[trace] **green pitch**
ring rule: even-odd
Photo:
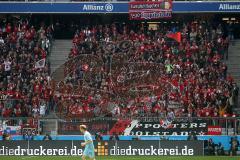
[[[96,157],[96,160],[240,160],[240,157],[220,156],[222,157],[214,156],[210,156],[212,157],[207,156],[203,157],[189,156],[188,157],[178,156],[156,156],[107,156],[103,157],[100,156]],[[19,157],[15,156],[0,156],[0,159],[3,160],[81,160],[81,158],[76,156],[68,157],[70,156],[65,156],[61,157],[57,156],[48,156],[44,157],[30,156],[23,156]]]

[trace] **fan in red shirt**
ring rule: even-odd
[[[74,46],[71,50],[71,52],[70,57],[74,57],[78,55],[79,53],[77,48],[75,47]]]
[[[82,115],[83,113],[83,107],[79,104],[75,104],[76,106],[76,114],[78,115]]]
[[[74,45],[79,44],[80,40],[79,36],[77,35],[79,34],[75,34],[74,38],[73,39],[73,44],[76,44]]]
[[[120,112],[124,115],[125,114],[129,113],[129,109],[126,107],[122,107]]]
[[[35,95],[32,99],[32,106],[38,106],[39,104],[39,98],[36,96]]]
[[[50,99],[50,89],[49,89],[45,87],[43,89],[43,98],[47,101],[51,100]]]
[[[76,111],[75,104],[73,103],[69,105],[68,109],[70,114],[75,115],[76,113]]]
[[[160,113],[162,109],[161,105],[158,103],[152,108],[152,112],[155,113]]]
[[[91,111],[89,106],[88,102],[83,102],[83,109],[85,113],[89,113]]]
[[[16,44],[17,42],[18,37],[16,32],[13,32],[10,36],[10,43],[12,44]]]
[[[32,39],[35,35],[36,33],[34,26],[32,26],[30,30],[31,35]]]
[[[8,107],[9,108],[5,107],[4,107],[2,111],[2,116],[5,117],[10,117],[12,113],[12,108]]]
[[[6,26],[6,33],[10,34],[12,32],[12,28],[10,23],[9,22]]]
[[[22,95],[20,91],[18,90],[16,90],[14,95],[14,99],[22,99]]]
[[[46,51],[45,50],[40,48],[41,58],[42,59],[46,58],[47,56]]]
[[[135,116],[139,113],[138,108],[136,105],[132,105],[130,108],[131,115],[134,116]]]
[[[35,91],[33,92],[39,94],[42,93],[42,86],[39,81],[36,81],[34,85],[33,91]]]
[[[22,112],[21,111],[21,106],[19,102],[18,105],[17,103],[14,109],[14,113],[16,117],[21,117]]]
[[[31,32],[29,31],[31,30],[27,30],[24,35],[24,36],[27,41],[31,41],[33,37]]]

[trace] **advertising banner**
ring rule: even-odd
[[[0,13],[76,13],[80,14],[91,13],[98,13],[102,14],[111,13],[115,13],[120,14],[125,13],[125,14],[129,13],[129,2],[74,2],[65,3],[57,2],[54,3],[50,2],[6,2],[2,2],[0,5]],[[152,18],[171,17],[171,8],[173,13],[192,13],[190,12],[199,13],[217,13],[221,12],[225,13],[236,12],[240,12],[240,2],[238,1],[215,2],[211,1],[200,1],[202,2],[194,1],[176,1],[165,3],[163,0],[158,3],[162,5],[155,5],[156,2],[149,2],[153,4],[151,8],[148,8],[148,5],[139,5],[142,7],[134,8],[132,7],[131,12],[132,18],[137,18],[135,19],[141,18],[141,9],[144,9],[144,14],[142,14],[142,19]],[[133,3],[133,6],[139,6],[138,4],[134,4],[136,2],[130,2]],[[143,3],[142,1],[138,3]]]
[[[208,135],[221,135],[222,133],[222,128],[219,126],[208,126]]]
[[[119,155],[123,156],[125,155],[132,156],[130,155],[145,156],[147,155],[152,156],[179,156],[183,155],[185,156],[190,155],[188,156],[197,155],[203,155],[203,141],[169,141],[165,140],[163,141],[126,141],[128,142],[122,141],[118,141],[114,146],[110,146],[110,144],[108,148],[109,150],[109,155]]]
[[[108,156],[108,155],[113,156],[118,155],[122,156],[126,155],[131,156],[137,155],[138,156],[161,156],[165,155],[172,156],[184,156],[203,155],[203,141],[163,141],[103,141],[94,143],[95,149],[95,155]],[[27,156],[25,155],[32,156],[82,156],[84,149],[81,145],[81,141],[0,141],[0,156]]]
[[[143,1],[133,2],[129,2],[129,16],[130,20],[148,20],[164,18],[170,18],[172,14],[172,2],[171,0],[165,1],[167,0],[162,0],[158,1],[153,1],[155,2],[147,1],[149,2]]]
[[[0,141],[0,156],[3,155],[7,155],[24,156],[28,155],[33,156],[62,156],[67,155],[65,156],[72,155],[82,155],[83,151],[83,148],[80,148],[81,146],[79,141]]]
[[[195,2],[191,1],[189,2],[174,2],[173,7],[173,12],[176,13],[214,13],[223,13],[240,12],[240,2],[238,1],[214,1],[200,1],[202,2],[197,1]]]

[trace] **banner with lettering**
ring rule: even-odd
[[[208,135],[221,135],[222,133],[222,128],[219,126],[208,126]]]
[[[208,126],[207,122],[203,120],[185,121],[174,121],[170,124],[166,126],[165,124],[157,122],[151,122],[134,120],[125,128],[124,132],[124,135],[146,136],[159,135],[188,135],[191,133],[198,135],[207,135],[208,127]]]
[[[95,134],[99,132],[103,135],[115,135],[115,134],[119,135],[123,135],[130,136],[128,135],[139,136],[153,136],[166,135],[164,136],[173,135],[180,135],[185,136],[190,134],[191,133],[198,135],[207,135],[208,133],[208,126],[207,121],[201,120],[196,120],[188,121],[180,120],[174,121],[168,124],[159,122],[159,121],[151,121],[129,120],[123,120],[119,119],[117,120],[94,120],[87,122],[59,122],[59,134],[66,135],[72,135],[79,134],[79,124],[85,124],[88,126],[88,130],[93,134]]]
[[[104,135],[110,134],[107,132],[115,125],[117,121],[115,120],[91,120],[93,121],[85,122],[60,122],[58,123],[59,127],[58,133],[62,135],[78,135],[79,133],[79,126],[80,124],[84,124],[87,125],[89,131],[93,134],[99,133],[99,132]]]
[[[130,20],[148,20],[164,18],[170,18],[172,15],[172,1],[170,0],[161,0],[157,1],[153,1],[155,2],[150,1],[146,2],[147,1],[129,2],[129,16]]]
[[[132,3],[165,3],[161,6],[165,6],[165,8],[169,8],[166,6],[170,6],[169,9],[174,13],[232,13],[240,13],[240,1],[182,1],[172,1],[174,2],[168,1],[166,2],[162,0],[159,2],[117,2],[108,2],[110,1],[96,3],[94,2],[82,2],[66,3],[62,2],[56,3],[48,2],[44,3],[35,1],[34,3],[30,2],[23,3],[21,2],[14,2],[16,3],[8,2],[0,3],[0,13],[77,13],[82,14],[89,13],[95,14],[117,13],[115,14],[129,13],[130,5]],[[171,14],[171,12],[166,12],[166,10],[164,14],[155,15],[160,17],[167,14],[169,17]],[[143,17],[151,14],[144,12]],[[137,16],[141,15],[139,9]],[[136,13],[132,15],[136,18]],[[130,9],[133,11],[136,9]]]

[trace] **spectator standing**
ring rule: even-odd
[[[217,155],[221,155],[221,156],[225,155],[224,150],[224,148],[221,142],[218,142],[220,143],[216,146],[217,148],[216,147],[217,152]]]
[[[238,149],[239,145],[239,140],[238,142],[237,137],[231,137],[230,143],[230,147],[229,154],[231,156],[236,156],[237,154]]]
[[[236,107],[240,107],[238,105],[238,101],[239,89],[238,85],[235,83],[233,85],[233,99],[235,106]]]
[[[194,132],[190,132],[189,136],[188,136],[187,140],[197,140],[197,137],[195,133]]]
[[[52,137],[48,134],[46,134],[43,139],[43,141],[53,140],[52,139]]]
[[[215,145],[212,139],[211,138],[208,140],[207,147],[208,155],[215,155]]]
[[[44,101],[42,101],[40,105],[40,111],[39,112],[41,117],[44,117],[46,113],[46,105]]]

